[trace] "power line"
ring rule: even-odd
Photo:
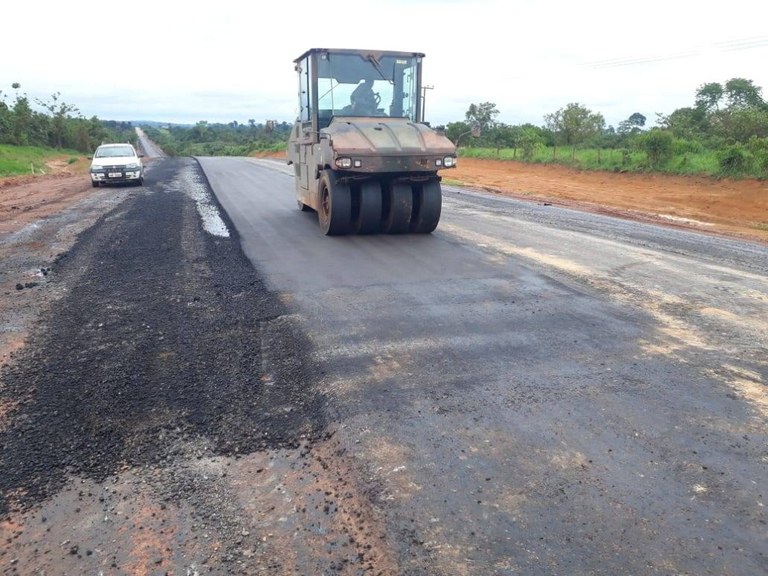
[[[749,49],[768,46],[768,37],[762,36],[764,37],[756,37],[716,43],[715,46],[719,46],[721,50],[726,51],[748,50]]]
[[[633,56],[621,58],[588,62],[580,64],[579,67],[593,70],[647,64],[695,57],[707,52],[713,48],[724,52],[749,50],[768,47],[768,36],[755,37],[718,42],[704,47],[671,54],[660,54],[644,56]]]
[[[673,54],[636,57],[630,57],[597,61],[581,64],[578,66],[588,69],[600,69],[654,63],[679,59],[690,58],[699,55],[700,52],[692,51]]]

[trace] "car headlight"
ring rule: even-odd
[[[128,170],[136,170],[140,169],[140,165],[137,163],[131,163],[129,164],[128,164],[124,167]]]
[[[103,167],[97,166],[91,166],[90,168],[90,172],[96,173],[105,171]]]
[[[454,167],[456,164],[456,158],[452,156],[447,156],[443,158],[443,166],[446,167]]]

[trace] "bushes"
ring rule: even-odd
[[[745,144],[736,143],[723,147],[717,154],[718,161],[721,175],[734,177],[753,176],[764,177],[768,176],[768,138],[753,137]]]
[[[521,150],[523,160],[530,161],[533,157],[535,152],[543,143],[543,138],[539,132],[528,127],[523,127],[520,131],[517,143]]]
[[[690,153],[699,154],[705,151],[704,145],[699,141],[679,138],[675,138],[673,142],[673,154],[677,156],[682,156]]]
[[[649,165],[654,169],[662,167],[670,161],[674,154],[674,138],[671,132],[661,129],[655,128],[639,136],[637,143],[638,148],[646,153]]]
[[[758,173],[762,177],[768,177],[768,138],[759,138],[754,136],[747,142],[747,148],[753,156],[754,171]]]
[[[754,158],[752,154],[740,144],[733,144],[719,151],[717,155],[721,173],[727,176],[740,176],[749,172]]]

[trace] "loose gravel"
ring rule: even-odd
[[[100,482],[128,467],[171,467],[182,446],[197,445],[208,455],[243,455],[267,449],[306,447],[325,433],[323,398],[313,387],[313,370],[303,352],[310,346],[276,293],[271,292],[240,250],[236,232],[229,237],[207,233],[201,224],[195,201],[183,192],[178,179],[204,179],[193,160],[166,160],[152,172],[142,193],[131,196],[83,233],[72,249],[53,264],[50,284],[67,286],[66,295],[57,302],[56,310],[42,318],[21,355],[1,372],[0,402],[6,409],[6,425],[0,432],[0,491],[0,520],[26,510],[59,491],[71,476]]]

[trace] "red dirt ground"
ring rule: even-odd
[[[514,162],[460,158],[457,169],[442,172],[445,183],[457,182],[496,193],[572,205],[592,211],[610,212],[625,217],[655,220],[663,223],[738,236],[768,242],[768,183],[756,180],[730,180],[700,177],[580,171],[560,166],[527,164]]]

